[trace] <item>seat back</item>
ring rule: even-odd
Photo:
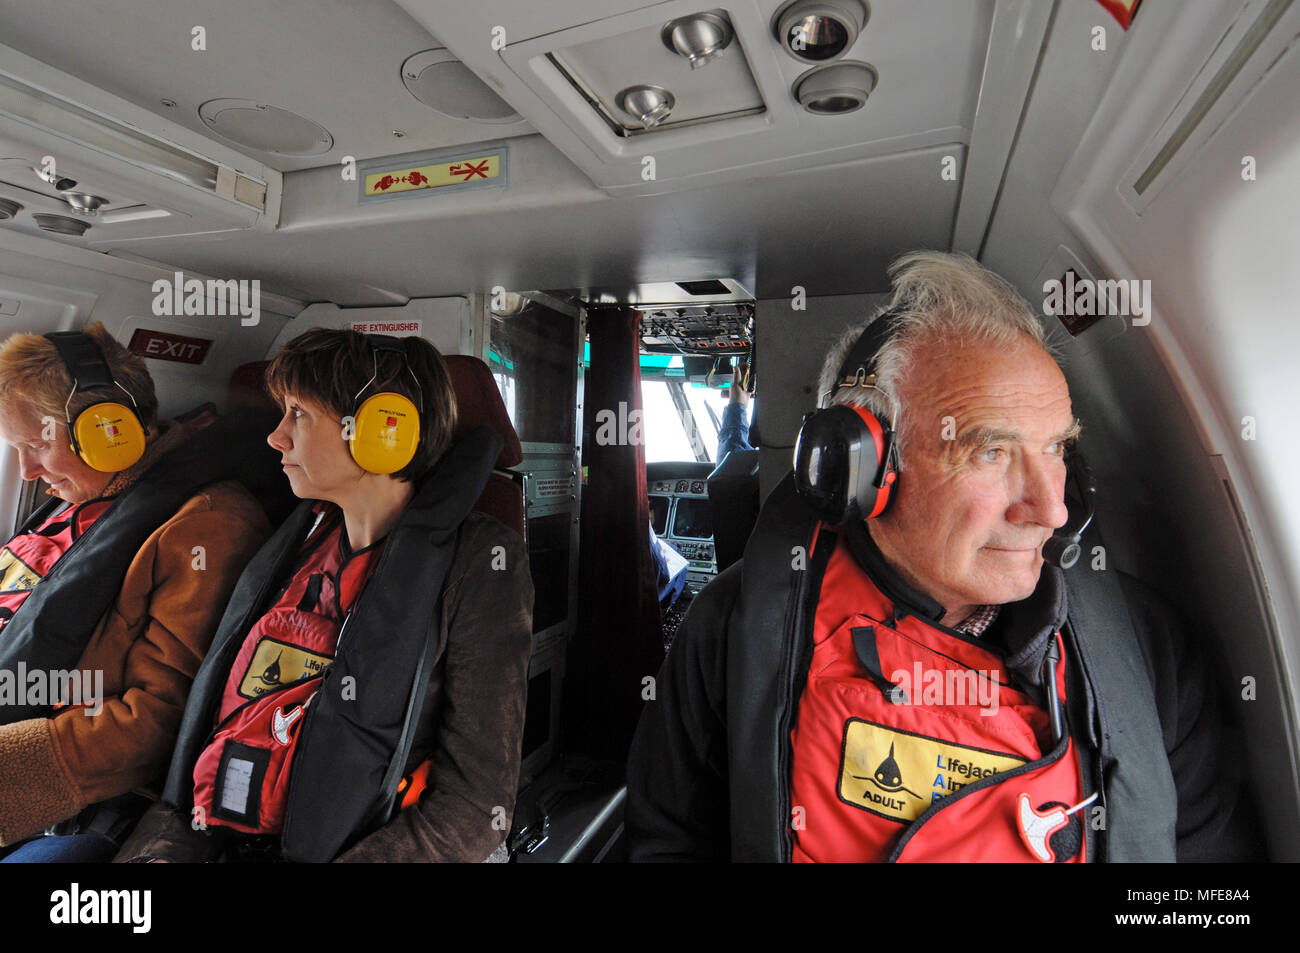
[[[228,386],[227,403],[228,411],[249,407],[271,411],[280,416],[281,410],[266,388],[265,376],[269,361],[257,361],[241,365],[232,372]]]
[[[522,448],[490,369],[483,361],[467,355],[445,355],[444,358],[456,396],[458,412],[455,439],[480,425],[489,426],[503,438],[503,447],[483,493],[474,508],[495,518],[521,535],[525,535],[524,498],[521,475],[504,472],[506,468],[518,465],[523,459]]]
[[[276,428],[282,415],[281,409],[266,388],[265,373],[270,361],[257,361],[242,365],[232,372],[227,389],[227,416],[239,414],[245,417],[249,426],[258,430],[264,439]],[[282,470],[278,466],[269,471],[248,475],[242,482],[263,507],[273,528],[279,527],[300,501],[293,494]]]
[[[484,491],[474,507],[524,535],[524,500],[521,475],[502,472],[523,461],[522,448],[496,384],[487,365],[479,359],[463,355],[445,355],[444,359],[457,400],[459,421],[452,439],[458,439],[480,425],[487,425],[503,438],[503,447]],[[266,389],[264,381],[268,360],[244,364],[232,373],[228,395],[228,406],[231,411],[243,407],[265,408],[279,414],[279,408]]]
[[[737,450],[730,453],[707,479],[707,489],[712,511],[715,558],[719,574],[740,558],[756,522],[760,507],[760,497],[758,471],[760,453],[756,450]]]

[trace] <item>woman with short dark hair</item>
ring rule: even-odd
[[[285,413],[271,437],[295,494],[306,501],[252,562],[236,590],[186,714],[161,806],[144,820],[118,860],[402,860],[483,861],[501,853],[514,805],[521,749],[533,592],[522,537],[473,507],[496,458],[501,439],[482,427],[451,445],[456,418],[454,393],[438,351],[419,337],[395,339],[318,328],[293,339],[268,368],[268,386]]]

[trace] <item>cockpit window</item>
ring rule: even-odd
[[[697,459],[670,393],[668,385],[665,381],[642,380],[643,430],[647,462],[672,461],[689,461]],[[704,427],[697,427],[701,437],[707,440],[705,431],[712,429],[706,420]],[[712,434],[714,450],[716,450],[716,434]]]
[[[646,354],[641,356],[643,419],[647,462],[704,460],[716,462],[719,431],[728,402],[728,395],[716,387],[708,387],[701,381],[688,379],[680,356]],[[689,432],[693,426],[699,445],[694,445]]]

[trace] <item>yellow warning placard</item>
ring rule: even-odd
[[[32,568],[23,562],[19,557],[6,547],[0,553],[0,592],[19,592],[32,590],[40,582],[42,577]]]
[[[860,719],[851,718],[846,721],[839,785],[840,799],[893,820],[910,822],[930,807],[933,802],[985,777],[1023,765],[1027,761],[1013,755],[955,744],[890,728]]]
[[[242,679],[238,692],[243,697],[251,699],[294,682],[322,673],[333,661],[331,656],[313,652],[301,647],[263,636],[258,642],[252,659]]]
[[[488,181],[498,178],[501,173],[501,153],[490,153],[484,155],[450,161],[366,173],[364,181],[364,197],[398,194],[418,190],[442,188]]]

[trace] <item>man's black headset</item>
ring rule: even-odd
[[[795,445],[794,474],[797,493],[822,520],[835,525],[851,518],[868,519],[880,516],[887,508],[898,479],[898,460],[896,443],[897,405],[891,422],[886,423],[864,406],[833,404],[805,416]],[[1081,553],[1081,535],[1092,520],[1095,483],[1081,453],[1072,449],[1067,457],[1067,522],[1043,546],[1043,559],[1065,570],[1075,565]],[[820,396],[822,405],[828,404],[835,392],[844,387],[876,388],[876,362],[881,348],[898,330],[901,315],[889,310],[868,325],[849,352],[830,391]]]
[[[849,518],[875,518],[886,510],[898,475],[894,420],[886,424],[866,407],[829,403],[835,392],[844,387],[876,388],[876,361],[880,349],[898,328],[898,314],[887,311],[868,325],[848,353],[829,392],[819,396],[824,408],[805,417],[795,445],[794,468],[796,490],[821,519],[837,524]]]

